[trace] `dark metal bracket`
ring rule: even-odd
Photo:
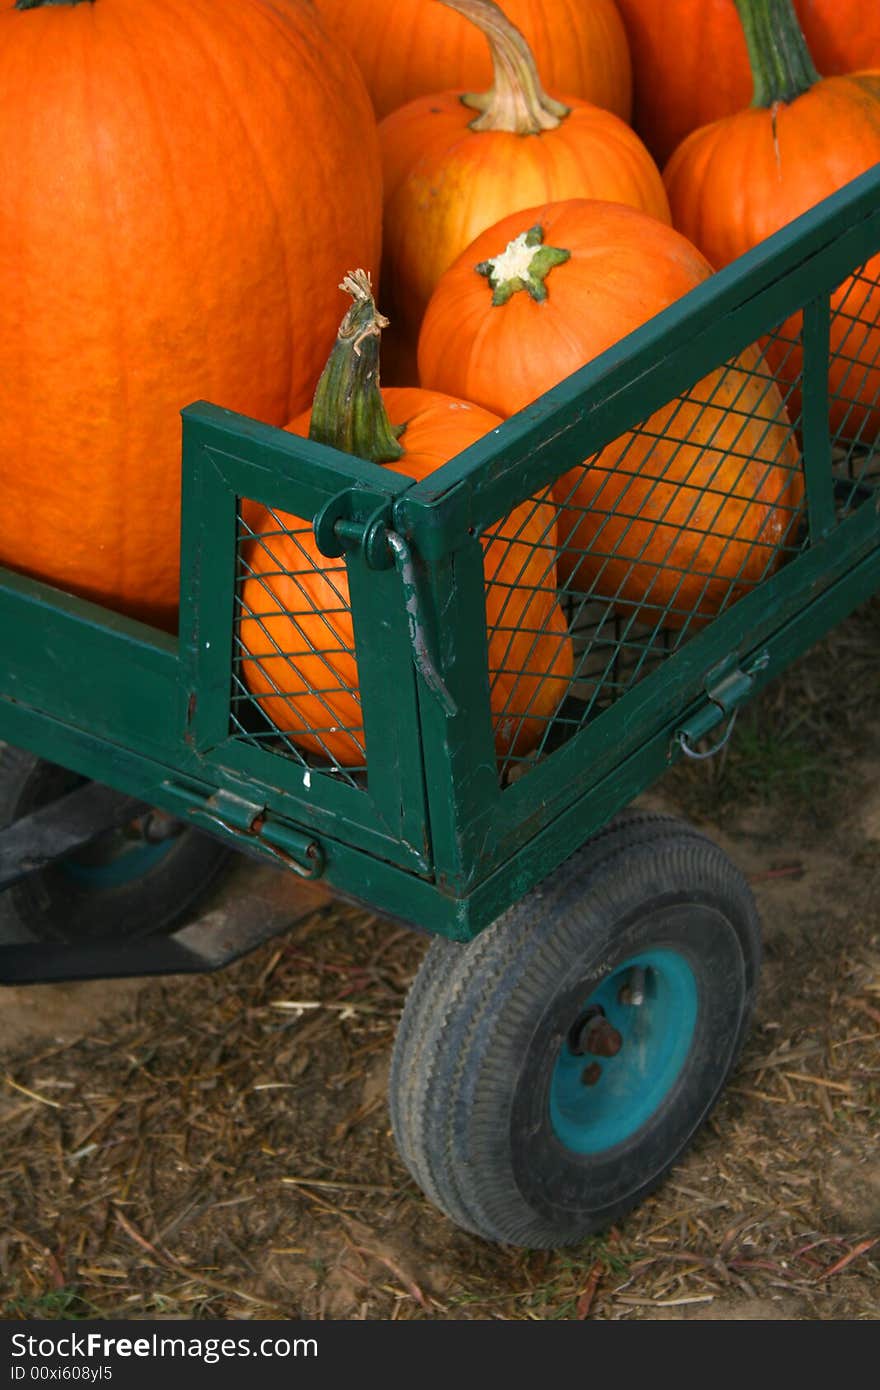
[[[722,749],[730,737],[739,707],[751,694],[756,676],[766,670],[770,662],[770,651],[764,650],[744,668],[740,668],[738,655],[734,654],[707,674],[705,684],[706,703],[688,720],[675,731],[674,744],[689,757],[700,759],[714,755]],[[726,719],[729,723],[724,738],[707,753],[696,752],[693,746]]]

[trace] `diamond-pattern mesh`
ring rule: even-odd
[[[272,750],[297,760],[306,769],[329,771],[353,786],[362,785],[367,763],[345,558],[329,560],[318,551],[310,521],[244,501],[239,510],[238,564],[230,720],[232,736],[247,743]]]
[[[801,318],[798,314],[587,460],[483,533],[490,700],[500,778],[505,785],[586,725],[809,543],[802,457],[801,404],[803,361]],[[320,556],[309,521],[245,501],[240,509],[230,733],[237,739],[273,751],[363,787],[367,761],[345,561]],[[831,297],[830,438],[839,518],[859,505],[880,482],[880,297],[878,256],[847,279]]]
[[[880,264],[879,255],[859,269],[841,285],[832,297],[831,339],[832,363],[829,375],[830,421],[834,469],[838,482],[839,503],[843,513],[852,510],[864,495],[865,485],[877,484],[880,479],[880,455],[877,448],[877,438],[880,431]]]
[[[573,674],[573,657],[565,616],[557,590],[558,510],[550,492],[544,492],[537,499],[524,503],[507,516],[502,525],[483,537],[491,704],[497,755],[503,761],[525,755],[542,739],[567,694]]]
[[[533,593],[531,612],[539,615],[538,592],[546,603],[542,625],[527,625],[528,643],[501,647],[490,610],[490,683],[502,780],[510,781],[604,710],[714,618],[752,590],[805,544],[803,473],[796,416],[790,416],[797,382],[781,382],[769,366],[801,354],[800,336],[782,328],[760,347],[749,348],[559,480],[552,490],[555,514],[548,520],[546,499],[531,504],[544,534],[540,574],[520,575],[517,584]],[[497,541],[509,541],[524,525],[521,507],[491,532]],[[517,727],[520,737],[506,745],[497,739],[497,727]],[[552,642],[554,665],[548,665],[547,641]]]

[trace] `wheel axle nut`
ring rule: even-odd
[[[584,1042],[584,1050],[590,1055],[609,1058],[618,1054],[622,1045],[622,1036],[605,1017],[599,1016],[589,1023]]]
[[[620,990],[618,994],[618,1002],[622,1005],[634,1007],[640,1007],[644,1005],[646,998],[646,970],[642,967],[634,967],[630,972],[628,981]]]
[[[582,1084],[588,1086],[594,1086],[600,1078],[601,1074],[601,1065],[597,1062],[593,1062],[584,1068],[581,1077]]]

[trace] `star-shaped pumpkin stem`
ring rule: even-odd
[[[567,249],[544,245],[544,230],[539,224],[515,237],[502,253],[475,266],[476,272],[487,278],[493,291],[492,303],[495,307],[505,305],[515,293],[525,290],[534,301],[541,303],[548,298],[548,290],[545,281],[550,271],[570,259],[571,252]]]

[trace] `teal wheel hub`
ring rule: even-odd
[[[550,1118],[555,1136],[567,1149],[580,1154],[596,1154],[619,1145],[636,1133],[662,1105],[682,1073],[693,1040],[698,1008],[698,992],[694,972],[685,957],[673,949],[655,949],[630,957],[605,978],[587,999],[559,1053],[550,1082]]]
[[[176,835],[153,842],[149,841],[140,834],[119,830],[109,832],[78,853],[58,862],[57,866],[77,887],[94,891],[103,891],[121,887],[143,877],[164,860],[176,842]]]

